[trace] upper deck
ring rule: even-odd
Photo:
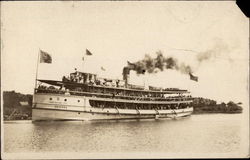
[[[35,93],[58,93],[63,94],[67,93],[71,95],[89,96],[92,97],[94,96],[102,98],[113,99],[125,99],[130,100],[151,101],[189,101],[192,99],[190,94],[187,90],[183,90],[175,88],[166,88],[166,89],[149,86],[148,90],[144,86],[140,86],[128,84],[129,85],[125,86],[122,80],[116,79],[99,78],[94,74],[78,72],[70,73],[70,77],[66,78],[64,75],[62,81],[48,80],[41,80],[43,79],[38,80],[40,83],[38,88],[36,88]],[[47,86],[42,85],[40,84],[46,84]]]
[[[38,81],[52,85],[57,86],[62,86],[72,88],[82,87],[88,89],[86,88],[97,89],[103,90],[101,89],[107,89],[115,91],[125,91],[136,92],[153,93],[171,94],[176,94],[189,93],[191,93],[186,90],[183,90],[175,88],[168,88],[160,90],[141,89],[139,89],[127,88],[123,86],[112,86],[100,85],[93,83],[95,84],[89,83],[85,83],[73,82],[69,81],[67,82],[51,80],[43,80],[39,79]]]
[[[187,90],[183,90],[176,88],[166,88],[164,89],[160,87],[155,87],[151,86],[150,85],[148,89],[144,86],[129,84],[124,80],[107,78],[103,78],[99,77],[95,74],[77,71],[69,74],[71,75],[67,77],[63,76],[62,81],[41,80],[39,80],[39,81],[51,84],[51,85],[55,85],[59,86],[62,85],[72,87],[80,87],[84,86],[87,87],[104,88],[123,91],[121,90],[123,90],[135,92],[142,92],[161,93],[166,93],[170,94],[179,93],[183,93],[188,92]]]

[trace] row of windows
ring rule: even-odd
[[[130,103],[112,102],[105,102],[90,100],[90,104],[92,107],[103,108],[112,108],[129,109],[150,109],[148,110],[155,109],[177,109],[188,108],[190,104],[186,103],[187,104],[142,104]]]
[[[53,100],[54,99],[50,97],[49,100]],[[58,96],[57,98],[58,102],[60,99]],[[67,101],[67,99],[64,99],[64,101]],[[77,100],[77,102],[80,102],[80,100]]]

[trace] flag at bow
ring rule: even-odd
[[[191,80],[198,82],[198,77],[193,75],[190,73],[189,72],[190,77],[190,81]]]
[[[52,59],[51,55],[46,52],[45,52],[41,50],[40,51],[40,63],[52,63]]]

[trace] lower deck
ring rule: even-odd
[[[32,109],[32,119],[33,121],[40,120],[80,120],[84,121],[101,120],[109,120],[130,119],[155,119],[172,118],[176,118],[181,117],[190,116],[192,112],[192,108],[189,110],[184,111],[180,111],[176,110],[169,113],[141,114],[133,114],[125,113],[126,111],[123,113],[117,114],[119,113],[109,113],[93,112],[83,111],[75,112],[77,111],[57,110],[45,109],[39,108],[35,108],[37,109]]]

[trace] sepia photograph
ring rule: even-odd
[[[234,1],[1,1],[1,155],[2,159],[134,159],[215,158],[249,158],[250,154],[249,141],[249,19],[241,10]]]

